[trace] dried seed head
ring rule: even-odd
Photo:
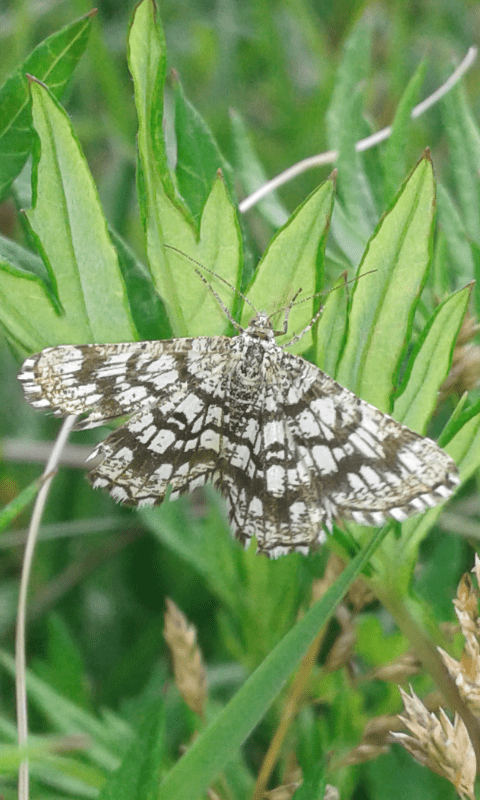
[[[332,672],[341,668],[350,662],[352,654],[357,638],[356,630],[352,626],[348,630],[344,630],[336,639],[327,656],[324,668],[326,672]]]
[[[171,652],[176,685],[180,693],[187,704],[194,712],[202,716],[207,693],[206,674],[202,659],[201,653],[196,641],[196,631],[193,625],[189,624],[185,617],[172,600],[167,597],[166,602],[167,608],[164,619],[165,624],[164,631],[164,636]]]
[[[407,652],[398,658],[387,664],[376,669],[373,673],[372,677],[380,680],[398,683],[403,682],[412,675],[418,674],[421,664],[417,657],[412,652]]]
[[[390,748],[386,745],[378,745],[366,743],[361,743],[361,744],[349,751],[336,766],[346,767],[366,762],[374,759],[383,754],[388,752]]]
[[[263,796],[264,796],[265,800],[291,800],[296,791],[299,787],[301,785],[302,781],[298,782],[293,782],[279,786],[272,790],[265,792]]]
[[[465,641],[464,649],[459,662],[442,649],[438,648],[443,661],[454,680],[461,696],[467,706],[476,716],[480,716],[480,628],[478,610],[479,592],[473,585],[469,575],[465,574],[460,581],[457,591],[457,597],[454,601],[455,609]],[[477,573],[480,569],[477,558],[474,569]]]
[[[329,556],[325,569],[323,577],[314,581],[312,585],[312,604],[322,597],[333,584],[345,568],[345,562],[340,559],[333,551]]]
[[[428,711],[412,689],[410,696],[399,687],[405,707],[405,714],[398,716],[412,735],[392,731],[392,736],[400,743],[421,763],[448,780],[453,784],[460,797],[475,800],[474,785],[476,771],[476,758],[467,731],[461,719],[456,714],[453,725],[441,708],[438,717]]]
[[[340,800],[340,793],[337,787],[327,784],[325,788],[325,791],[323,800]]]

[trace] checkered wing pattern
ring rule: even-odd
[[[431,440],[415,433],[348,391],[303,358],[290,354],[276,344],[269,318],[261,312],[240,335],[117,344],[53,347],[27,359],[20,374],[26,399],[35,407],[52,409],[53,413],[87,415],[76,427],[89,428],[129,414],[131,418],[106,438],[91,455],[103,458],[90,474],[93,486],[107,489],[116,500],[132,505],[149,505],[162,502],[169,487],[172,498],[211,481],[226,498],[233,534],[246,545],[255,535],[259,550],[273,557],[293,551],[305,552],[323,542],[335,519],[343,518],[367,525],[380,525],[390,517],[399,521],[437,505],[451,494],[459,482],[454,461]]]

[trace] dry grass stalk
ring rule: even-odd
[[[207,694],[206,674],[201,653],[196,640],[196,630],[193,625],[189,624],[185,617],[172,600],[167,597],[166,602],[167,608],[164,619],[164,636],[171,652],[176,686],[186,703],[194,712],[203,717],[204,705]]]
[[[475,800],[474,787],[476,772],[476,758],[465,725],[456,713],[453,725],[441,708],[438,717],[428,711],[412,689],[410,696],[400,688],[406,714],[398,716],[412,735],[395,732],[391,735],[398,741],[421,763],[452,783],[460,797]]]

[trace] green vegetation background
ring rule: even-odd
[[[50,540],[40,544],[34,566],[28,660],[33,675],[31,725],[37,734],[83,731],[95,742],[96,756],[93,760],[47,761],[33,773],[38,798],[92,797],[125,751],[149,708],[164,699],[165,764],[172,763],[199,724],[176,691],[162,631],[165,597],[172,597],[196,628],[208,671],[212,715],[231,697],[252,669],[258,666],[309,603],[312,580],[322,574],[326,555],[293,556],[273,564],[244,553],[230,540],[217,501],[175,504],[162,519],[162,530],[89,488],[80,470],[66,469],[56,479],[44,521]],[[235,1],[163,3],[160,8],[170,64],[181,78],[186,95],[208,123],[227,159],[237,162],[229,120],[229,108],[240,112],[266,176],[271,177],[304,157],[329,149],[326,117],[346,39],[362,16],[372,34],[364,64],[363,111],[374,131],[391,123],[404,89],[424,58],[426,62],[421,98],[434,91],[478,37],[480,12],[477,2],[358,3]],[[125,60],[127,30],[134,4],[101,2],[87,48],[61,101],[68,112],[92,170],[108,221],[141,259],[145,259],[135,183],[136,121],[131,78]],[[324,678],[318,693],[323,705],[305,704],[294,727],[290,748],[310,775],[328,750],[340,756],[358,743],[368,718],[401,710],[396,686],[375,680],[355,688],[344,669]],[[0,433],[12,447],[0,465],[0,502],[6,504],[41,471],[41,467],[12,457],[16,442],[52,439],[59,424],[25,406],[16,380],[18,363],[4,341],[0,351]],[[452,600],[461,573],[472,566],[472,549],[459,534],[474,535],[479,517],[456,515],[454,536],[437,531],[423,546],[416,589],[429,603],[437,623],[454,619]],[[343,798],[454,797],[448,784],[417,766],[398,748],[363,767],[339,771],[335,777]],[[61,5],[14,3],[0,10],[0,82],[47,36],[91,9],[83,2]],[[438,105],[408,127],[403,149],[404,169],[391,179],[384,149],[384,207],[403,179],[429,145],[436,173],[461,208],[452,141],[447,134],[448,113]],[[247,798],[283,708],[279,700],[253,733],[217,791],[230,798]],[[357,659],[365,672],[392,659],[409,645],[374,606],[358,623]],[[0,635],[3,654],[11,653],[22,548],[4,536],[0,566]],[[5,746],[14,741],[14,704],[9,659],[4,655],[0,686],[0,735]],[[278,191],[278,197],[291,213],[332,170],[328,167],[305,173]],[[259,258],[275,229],[262,216],[249,212],[253,264]],[[0,206],[0,232],[28,245],[11,199]],[[473,119],[480,119],[480,66],[476,63],[464,81]],[[206,543],[207,553],[198,563],[178,546],[178,531]],[[158,319],[143,319],[142,335],[158,336]],[[29,186],[16,184],[18,204],[28,206]],[[420,694],[432,688],[427,676],[421,675],[415,685]],[[366,154],[365,165],[374,174],[382,161]],[[14,796],[13,783],[7,778],[1,788],[6,800]],[[29,521],[26,512],[14,523],[21,532]],[[271,786],[282,781],[285,762],[280,764]],[[339,275],[332,264],[327,279],[333,284]],[[466,219],[472,240],[478,242],[471,219]],[[86,434],[71,439],[85,444]],[[469,499],[479,499],[474,485]]]

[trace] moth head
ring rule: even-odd
[[[250,320],[248,328],[249,333],[265,340],[274,338],[274,334],[270,318],[266,312],[258,312],[256,316]]]

